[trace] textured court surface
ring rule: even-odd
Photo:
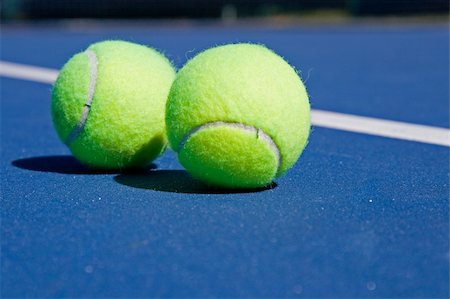
[[[146,172],[122,174],[90,172],[76,162],[54,133],[50,117],[50,84],[1,77],[2,202],[1,207],[1,297],[338,297],[342,298],[419,297],[449,297],[449,147],[314,127],[308,147],[297,164],[273,189],[247,193],[224,193],[206,189],[184,172],[171,151],[160,158]],[[187,27],[119,25],[109,27],[3,26],[1,38],[1,60],[57,70],[72,54],[101,39],[124,39],[151,45],[163,50],[179,67],[197,52],[213,45],[239,41],[264,43],[285,57],[301,72],[310,93],[313,108],[349,114],[445,128],[449,125],[448,25],[344,25],[336,27],[316,26],[279,28],[194,26]]]

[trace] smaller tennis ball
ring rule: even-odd
[[[282,58],[264,46],[252,44],[231,44],[206,50],[189,61],[179,72],[171,88],[166,108],[166,126],[170,145],[175,150],[182,165],[195,177],[211,185],[229,188],[251,188],[267,186],[276,178],[282,175],[294,165],[306,145],[310,130],[310,107],[306,90],[296,71]]]
[[[92,45],[84,51],[72,57],[63,67],[54,85],[52,95],[52,116],[54,125],[61,140],[66,144],[77,159],[90,167],[106,169],[118,169],[144,166],[164,151],[166,144],[164,116],[165,106],[170,87],[175,77],[175,71],[168,59],[155,50],[145,46],[123,41],[103,41]]]

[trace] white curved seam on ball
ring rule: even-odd
[[[89,63],[90,75],[89,87],[87,97],[83,109],[82,114],[79,121],[68,136],[66,140],[66,144],[68,145],[74,141],[79,135],[82,131],[86,123],[91,107],[95,90],[97,79],[98,66],[98,62],[96,54],[93,50],[87,49],[84,53],[88,58]]]
[[[218,121],[209,123],[196,127],[186,134],[183,138],[178,147],[178,153],[182,149],[191,136],[197,132],[204,129],[213,128],[222,126],[240,129],[252,133],[254,133],[257,139],[262,139],[274,154],[276,158],[277,162],[277,170],[279,170],[281,163],[281,154],[279,149],[277,145],[272,138],[261,129],[251,126],[240,123],[228,122]]]

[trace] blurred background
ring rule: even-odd
[[[448,16],[449,6],[449,0],[189,0],[41,0],[1,0],[1,17],[3,22],[22,20],[88,18],[122,18],[126,19],[139,18],[143,19],[154,18],[180,18],[227,19],[269,17],[275,16],[296,17],[308,16],[331,17],[386,16],[437,15]]]

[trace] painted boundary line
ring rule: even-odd
[[[56,79],[58,74],[58,70],[25,65],[19,64],[2,61],[0,61],[0,76],[8,77],[18,79],[26,80],[43,83],[47,83],[52,84]]]
[[[312,110],[312,123],[316,126],[339,130],[366,134],[404,140],[439,145],[450,147],[450,130],[443,128],[393,121],[346,114],[317,110]]]
[[[435,127],[381,119],[339,113],[320,110],[312,110],[312,124],[315,126],[345,131],[385,137],[396,139],[425,143],[450,147],[450,130],[445,128]],[[57,70],[45,68],[0,61],[0,76],[51,84],[55,81],[58,73]]]

